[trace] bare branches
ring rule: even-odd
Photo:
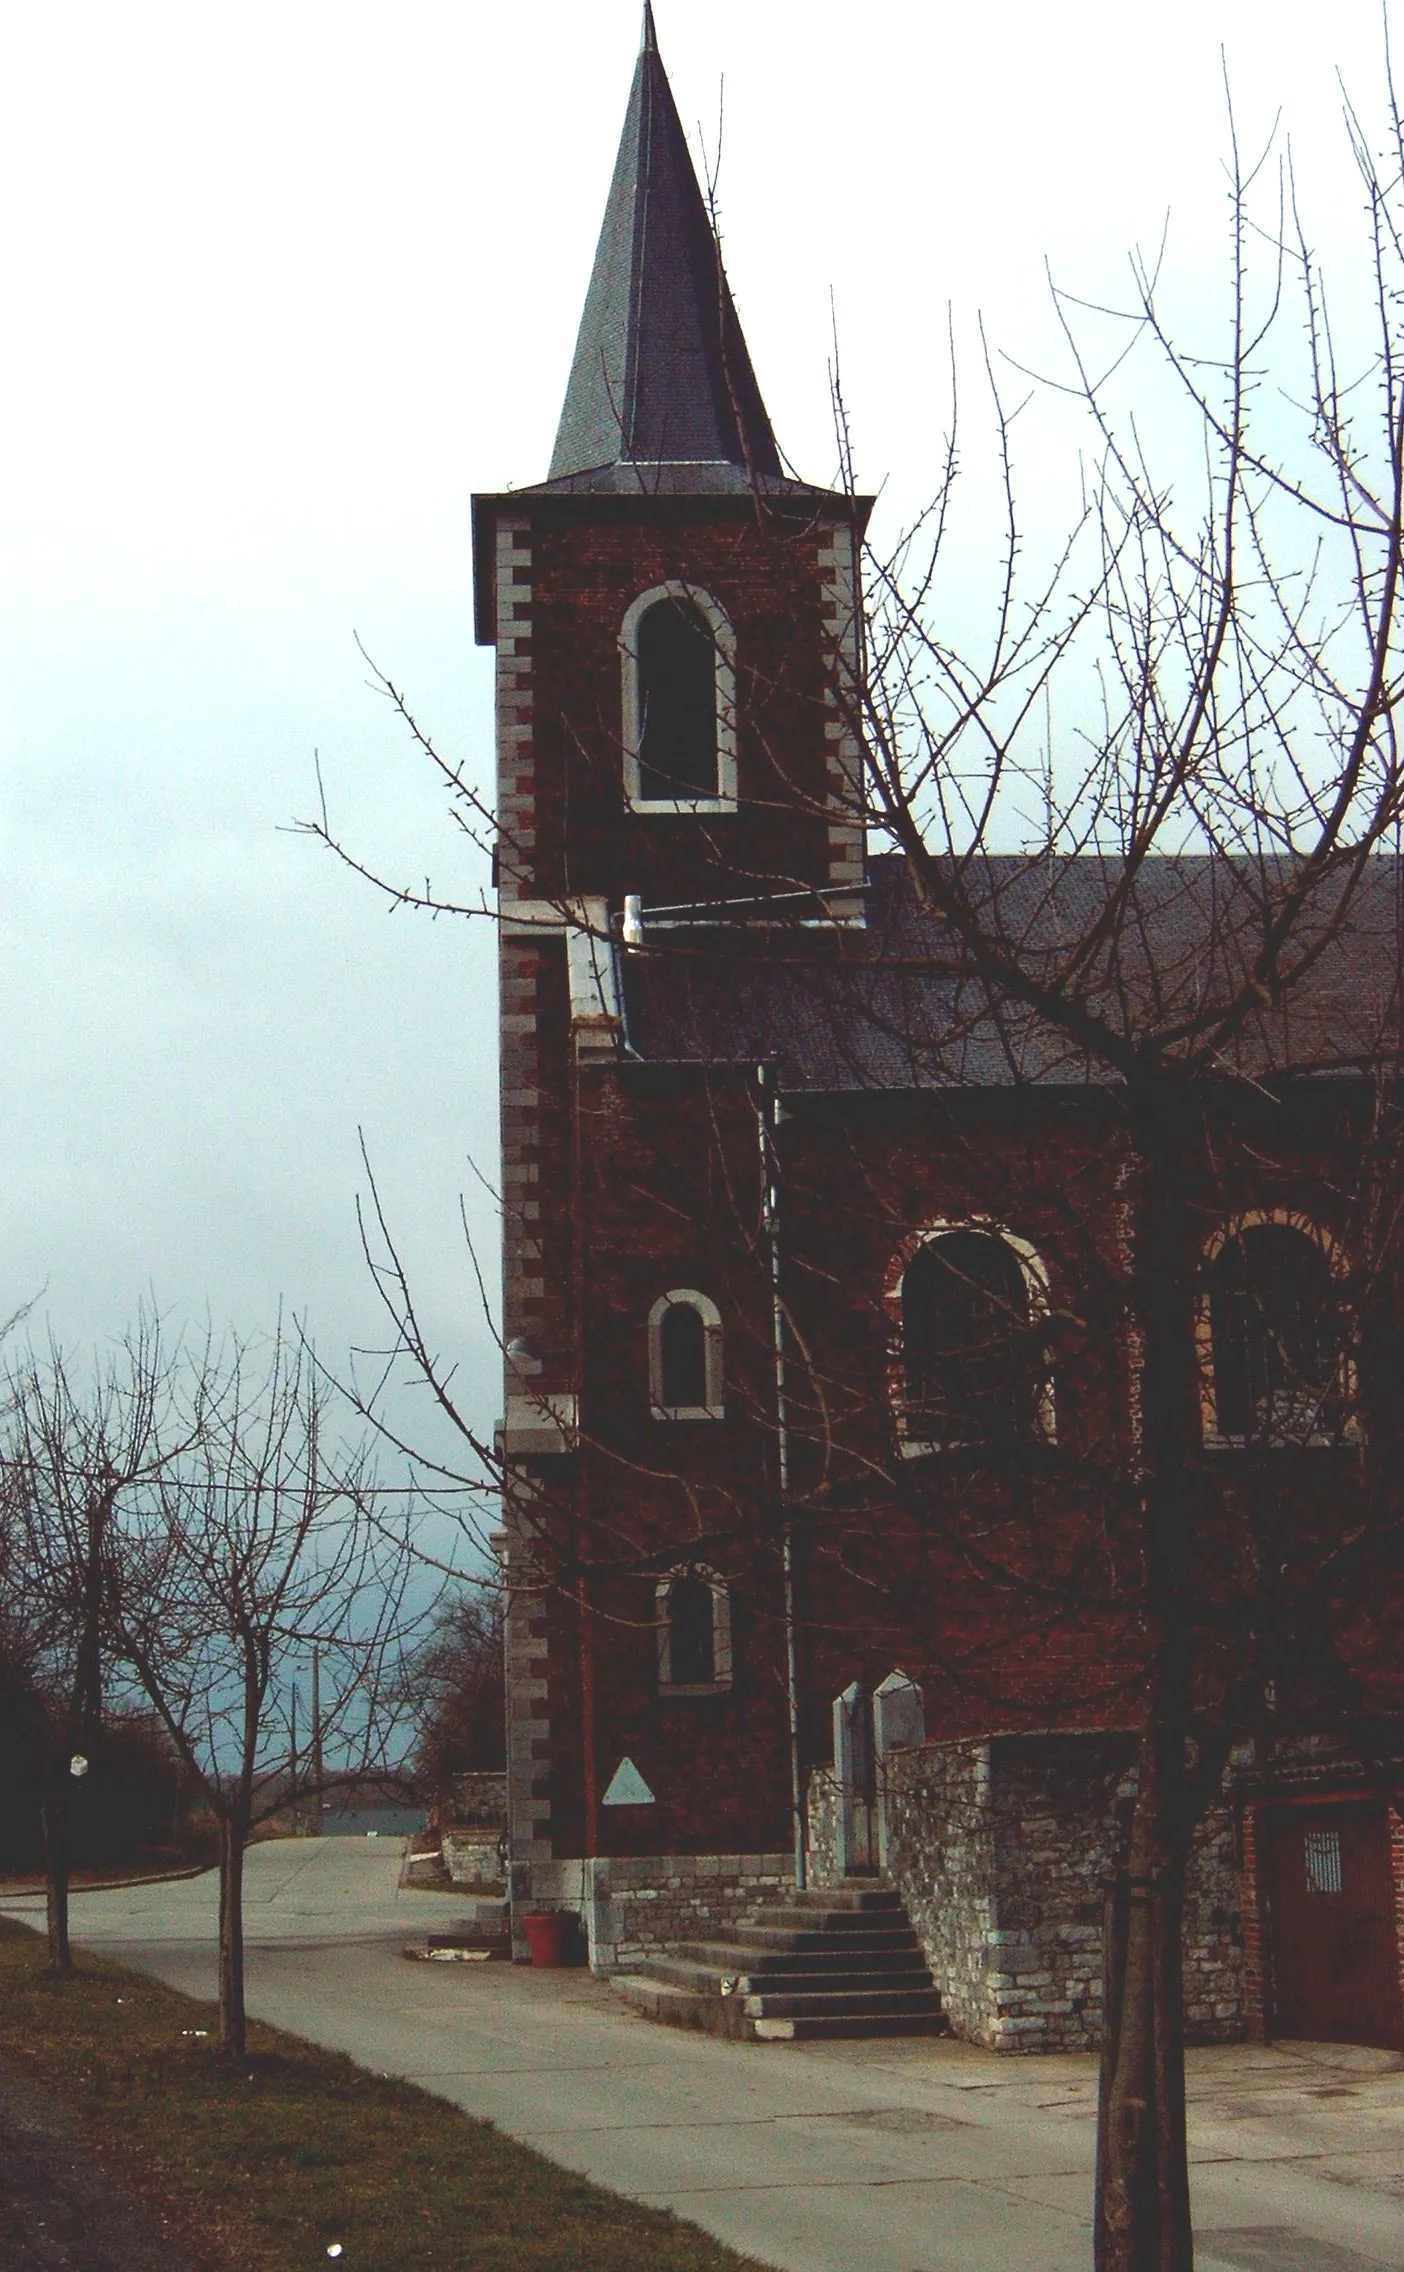
[[[1394,840],[1404,795],[1394,714],[1401,677],[1399,596],[1404,519],[1404,366],[1397,323],[1404,264],[1399,109],[1388,84],[1389,157],[1381,167],[1354,112],[1346,110],[1350,148],[1364,189],[1373,286],[1373,349],[1354,377],[1343,378],[1332,316],[1300,213],[1290,162],[1273,170],[1271,145],[1244,161],[1230,104],[1229,253],[1223,348],[1182,347],[1164,304],[1165,250],[1132,260],[1133,301],[1118,311],[1051,287],[1069,369],[1050,385],[1086,417],[1094,453],[1083,510],[1040,580],[1030,584],[1013,503],[1015,424],[980,339],[1004,527],[981,663],[953,653],[942,627],[941,549],[949,544],[960,461],[952,423],[941,481],[928,514],[887,554],[870,557],[866,674],[855,696],[872,820],[905,854],[922,900],[993,1000],[1020,1005],[1127,1081],[1163,1066],[1183,1074],[1233,1061],[1261,1013],[1308,980],[1342,935],[1374,852]],[[1146,862],[1201,855],[1219,863],[1235,890],[1233,953],[1218,967],[1170,974],[1148,966],[1138,897]],[[1168,379],[1201,437],[1198,481],[1183,450],[1158,474],[1136,402]],[[1028,952],[1038,907],[1057,891],[1059,861],[1100,859],[1103,885],[1076,917],[1062,895],[1058,954]],[[1037,783],[1040,827],[1026,866],[1010,856],[1024,826],[1027,783]],[[1117,330],[1111,352],[1098,352],[1099,329]],[[1062,745],[1048,730],[1055,697]]]
[[[504,844],[492,807],[472,781],[464,764],[456,764],[444,757],[410,710],[405,694],[373,661],[357,636],[357,645],[370,672],[370,686],[387,701],[449,795],[451,820],[476,851],[495,861],[506,861],[510,871],[516,852],[509,838]],[[464,917],[492,917],[496,914],[485,893],[475,902],[451,900],[438,893],[427,875],[422,886],[394,882],[353,851],[332,825],[319,758],[315,766],[318,797],[316,816],[292,823],[292,833],[306,836],[323,845],[340,862],[383,897],[392,913],[402,908],[434,915]]]
[[[387,1521],[365,1446],[340,1440],[312,1351],[278,1327],[266,1343],[165,1341],[159,1322],[145,1317],[116,1353],[89,1375],[56,1348],[20,1360],[9,1373],[10,1425],[4,1465],[8,1507],[21,1528],[21,1603],[37,1673],[63,1700],[47,1808],[59,1823],[70,1749],[97,1750],[108,1691],[143,1696],[221,1828],[221,2029],[226,2050],[243,2048],[239,1888],[244,1844],[256,1821],[330,1779],[342,1784],[401,1764],[408,1739],[398,1661],[416,1626],[410,1610],[412,1508]],[[315,1652],[322,1695],[315,1771],[295,1755],[291,1683]]]

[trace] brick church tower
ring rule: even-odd
[[[861,920],[864,844],[845,691],[853,676],[855,560],[868,503],[808,486],[783,470],[646,9],[644,33],[548,479],[524,490],[474,499],[477,638],[497,649],[505,1461],[508,1469],[510,1811],[513,1856],[531,1866],[599,1852],[790,1844],[782,1663],[745,1680],[704,1637],[693,1680],[674,1680],[660,1727],[656,1577],[638,1575],[655,1535],[661,1560],[687,1540],[678,1508],[711,1491],[753,1512],[773,1490],[770,1430],[720,1418],[717,1245],[730,1243],[752,1321],[758,1409],[768,1380],[768,1284],[736,1223],[720,1232],[701,1074],[649,1075],[628,1035],[627,959],[678,968],[721,929],[760,940],[777,924],[807,952]],[[721,1147],[755,1181],[755,1101],[738,1087]],[[689,1334],[703,1381],[676,1407],[659,1373],[661,1347],[687,1372]],[[742,1742],[756,1767],[712,1815],[700,1804]],[[651,1791],[649,1806],[602,1807],[622,1765]],[[605,1701],[634,1669],[640,1697]],[[545,1558],[551,1582],[538,1594],[522,1590]],[[631,1205],[613,1169],[630,1153]]]

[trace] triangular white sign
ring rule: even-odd
[[[625,1756],[621,1761],[603,1797],[602,1804],[608,1806],[655,1804],[654,1795],[631,1760]]]

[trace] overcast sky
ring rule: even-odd
[[[0,842],[5,970],[3,1308],[32,1297],[67,1342],[119,1333],[148,1294],[171,1314],[258,1329],[282,1302],[308,1317],[328,1358],[374,1336],[376,1311],[355,1238],[360,1123],[439,1342],[457,1356],[477,1422],[495,1417],[494,1356],[457,1229],[460,1191],[494,1273],[496,1223],[471,1166],[496,1176],[492,939],[487,928],[386,918],[369,893],[286,827],[312,808],[318,751],[336,819],[371,860],[465,896],[483,881],[449,832],[433,784],[367,682],[352,635],[402,684],[446,752],[491,778],[490,663],[471,638],[469,494],[544,476],[639,37],[635,0],[403,1],[246,0],[242,7],[53,4],[8,12],[0,44],[0,194],[6,347],[0,363]],[[714,150],[725,81],[721,206],[728,266],[772,422],[798,471],[833,475],[826,367],[836,320],[862,482],[886,488],[879,529],[925,492],[938,461],[947,310],[1034,364],[1052,353],[1043,265],[1094,298],[1120,292],[1128,246],[1156,242],[1169,212],[1172,283],[1188,309],[1203,309],[1223,278],[1224,48],[1248,145],[1284,113],[1321,243],[1348,242],[1359,200],[1343,160],[1336,68],[1369,113],[1379,92],[1379,10],[1368,0],[1308,12],[1263,0],[1185,0],[1160,11],[1095,0],[965,10],[832,0],[658,0],[658,35],[684,120]]]

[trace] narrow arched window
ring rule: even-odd
[[[706,1328],[700,1312],[689,1303],[675,1303],[668,1308],[660,1324],[660,1402],[670,1408],[696,1407],[707,1403],[706,1352]]]
[[[677,1289],[661,1297],[649,1314],[648,1335],[650,1397],[654,1418],[693,1420],[723,1417],[722,1325],[718,1308],[707,1296],[691,1289]]]
[[[1278,1220],[1245,1224],[1224,1239],[1208,1266],[1208,1307],[1215,1423],[1219,1436],[1296,1443],[1338,1432],[1345,1417],[1343,1391],[1345,1323],[1341,1298],[1329,1256],[1319,1240],[1297,1224]]]
[[[991,1231],[960,1227],[925,1238],[908,1263],[901,1284],[902,1357],[904,1381],[904,1432],[908,1440],[938,1445],[1023,1441],[1038,1431],[1042,1410],[1040,1352],[1033,1325],[1027,1268],[1006,1239]]]
[[[678,1685],[698,1685],[714,1681],[716,1664],[713,1588],[709,1581],[693,1574],[675,1579],[669,1588],[667,1612],[671,1683]]]
[[[625,791],[636,808],[657,811],[730,808],[735,800],[733,640],[727,618],[708,593],[670,583],[640,595],[627,612],[620,638],[623,672]]]
[[[717,797],[717,753],[716,657],[712,631],[693,603],[672,597],[655,603],[642,617],[638,629],[639,724],[639,798],[648,802]]]
[[[658,1584],[656,1596],[660,1688],[678,1691],[709,1691],[730,1686],[732,1673],[729,1588],[715,1572],[700,1566],[674,1572]]]

